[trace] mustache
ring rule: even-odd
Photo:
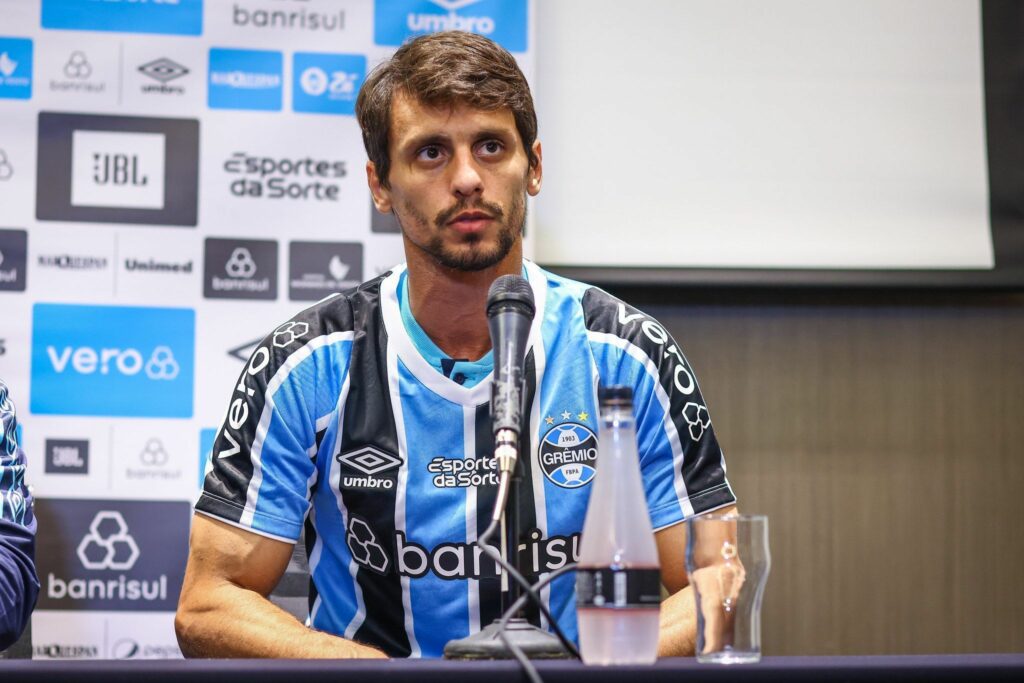
[[[504,213],[500,206],[480,199],[471,204],[467,201],[460,201],[455,205],[438,213],[435,219],[435,224],[438,228],[442,228],[448,223],[458,214],[464,211],[471,210],[478,210],[486,212],[494,218],[502,218]]]

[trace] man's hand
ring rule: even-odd
[[[741,587],[745,581],[746,573],[742,565],[737,559],[703,567],[694,571],[692,577],[695,590],[700,599],[701,611],[704,617],[703,648],[702,654],[720,651],[726,645],[732,644],[736,607]]]
[[[661,568],[662,582],[670,595],[661,605],[658,656],[693,656],[696,646],[697,620],[695,605],[694,588],[690,585],[686,574],[685,557],[687,538],[687,524],[680,523],[658,531],[655,535]],[[713,511],[718,515],[733,514],[737,511],[735,505]],[[703,580],[700,585],[703,600]],[[705,636],[709,635],[706,628]]]
[[[175,627],[180,649],[188,657],[362,658],[385,658],[384,654],[373,648],[308,628],[289,614],[273,605],[267,598],[285,571],[292,551],[290,544],[240,529],[197,513],[194,519],[190,543],[190,554],[175,620]]]

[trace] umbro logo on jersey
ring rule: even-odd
[[[342,473],[341,482],[341,488],[371,490],[392,490],[395,484],[396,473],[391,471],[399,467],[402,463],[401,458],[371,446],[367,446],[337,456],[338,462],[342,465],[355,471],[360,474],[350,474]]]
[[[367,447],[338,456],[339,462],[350,466],[367,475],[373,475],[399,466],[403,461],[398,457],[379,450],[371,446]]]

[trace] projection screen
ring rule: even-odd
[[[1014,114],[1012,94],[1024,85],[1020,70],[1024,10],[1016,3],[957,0],[658,0],[629,5],[588,0],[537,3],[537,102],[544,156],[544,190],[535,203],[536,255],[539,262],[571,276],[604,283],[1013,287],[1024,285],[1024,239],[1021,234],[1021,176],[1024,165],[1020,113]]]

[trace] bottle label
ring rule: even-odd
[[[661,599],[660,574],[659,569],[647,568],[628,568],[624,569],[602,568],[580,568],[576,574],[576,600],[577,608],[595,608],[616,609],[659,608]]]

